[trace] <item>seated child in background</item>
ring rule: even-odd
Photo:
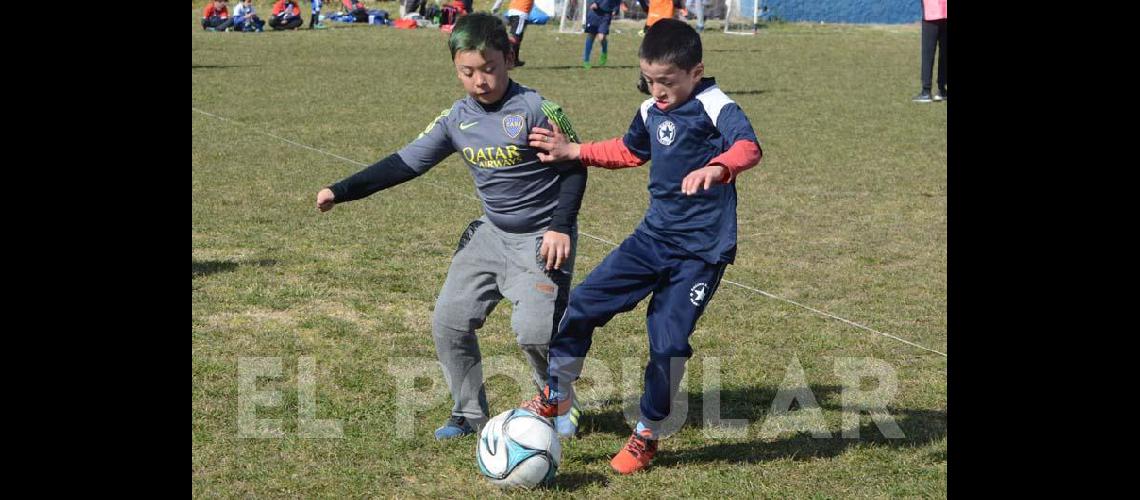
[[[233,20],[233,24],[238,31],[249,32],[262,32],[265,24],[265,22],[256,15],[252,0],[239,0],[235,8],[235,12]]]
[[[203,29],[207,31],[223,31],[232,29],[233,25],[233,20],[228,13],[227,0],[213,0],[208,3],[204,9],[201,24]]]
[[[273,15],[268,24],[275,30],[295,30],[299,28],[303,22],[300,16],[300,8],[295,0],[277,0],[273,7],[272,11]]]

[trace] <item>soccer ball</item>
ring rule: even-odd
[[[493,484],[502,488],[532,488],[541,484],[551,484],[561,460],[561,446],[552,422],[523,409],[513,409],[504,412],[489,420],[482,429],[476,452],[478,465],[481,472]]]

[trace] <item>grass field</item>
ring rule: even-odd
[[[412,182],[320,215],[313,205],[317,190],[400,148],[462,94],[439,31],[336,25],[328,31],[254,34],[202,32],[196,24],[202,5],[194,4],[192,26],[192,488],[194,497],[391,497],[503,495],[480,476],[474,460],[475,439],[438,443],[430,436],[451,408],[435,358],[430,329],[432,310],[458,237],[480,210],[468,172],[457,154]],[[918,28],[775,24],[750,37],[704,34],[707,73],[745,109],[764,144],[764,162],[738,179],[740,251],[724,278],[740,285],[722,285],[692,337],[695,355],[688,365],[688,425],[664,442],[654,469],[628,478],[612,474],[607,463],[629,434],[622,401],[640,395],[640,369],[647,352],[643,305],[596,332],[591,362],[614,373],[617,392],[590,391],[580,439],[566,442],[557,484],[543,495],[626,497],[944,497],[946,493],[946,356],[883,335],[946,353],[946,105],[909,102],[918,89]],[[621,24],[611,37],[609,67],[581,70],[582,36],[559,35],[554,26],[529,26],[522,54],[528,65],[512,72],[513,78],[563,105],[585,140],[609,138],[624,132],[643,97],[635,90],[637,28]],[[581,217],[576,283],[637,225],[647,205],[647,167],[617,171],[592,170]],[[859,438],[842,438],[844,390],[871,389],[845,384],[836,368],[849,358],[872,358],[892,367],[898,384],[887,409],[906,437],[890,440],[864,412],[857,427]],[[796,431],[772,435],[761,432],[782,382],[797,361],[827,424],[830,439]],[[281,420],[281,438],[248,438],[239,431],[239,365],[256,356],[280,359],[281,376],[257,378],[257,391],[279,391],[282,404],[260,406],[256,418]],[[711,439],[702,423],[706,362],[719,361],[721,416],[751,422],[745,436]],[[523,365],[509,323],[510,304],[502,303],[480,333],[483,356]],[[398,433],[397,365],[419,369],[416,387],[431,406],[414,414],[414,437]],[[504,374],[487,381],[493,414],[531,397]],[[311,411],[316,418],[340,421],[341,438],[306,438],[297,414]],[[823,311],[867,327],[860,328],[801,306]],[[270,4],[258,1],[258,10],[267,18]]]

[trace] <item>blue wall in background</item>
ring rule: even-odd
[[[845,23],[900,24],[920,22],[922,11],[921,0],[761,0],[760,7],[768,9],[761,13],[764,19],[777,18],[783,21],[795,22],[804,21],[812,22]]]

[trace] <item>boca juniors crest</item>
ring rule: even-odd
[[[524,118],[520,115],[508,115],[503,118],[503,129],[508,136],[512,138],[517,138],[524,128]]]

